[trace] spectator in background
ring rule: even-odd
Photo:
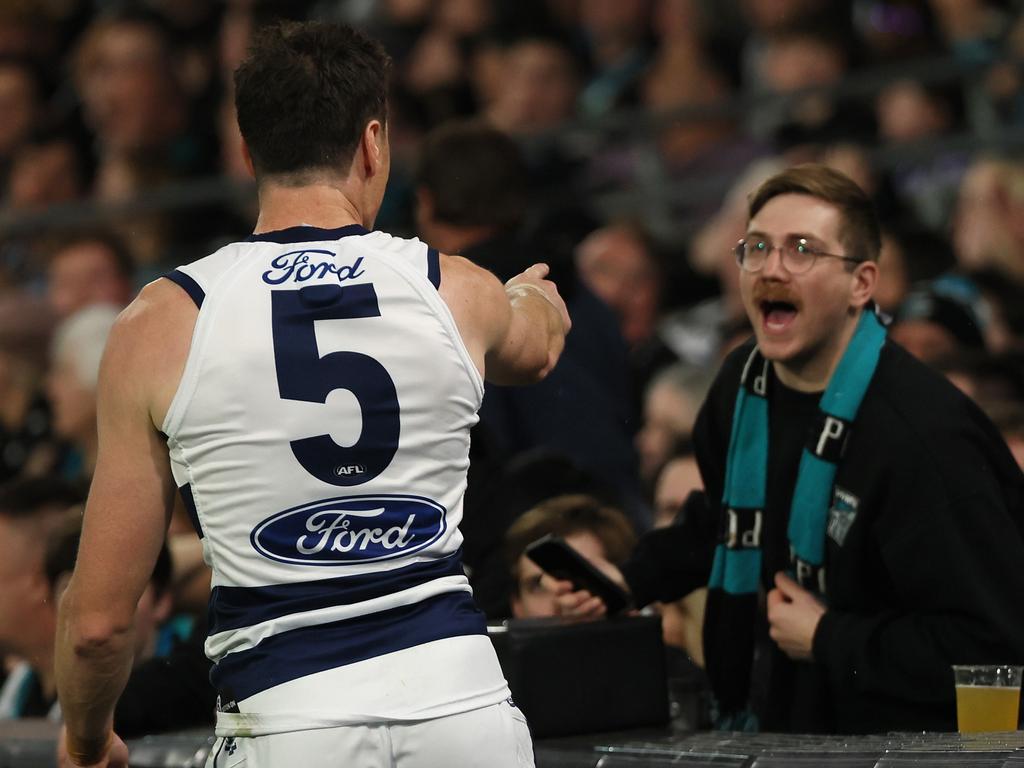
[[[427,136],[422,149],[416,173],[416,225],[421,238],[443,252],[463,255],[505,280],[522,271],[521,267],[533,262],[528,246],[520,239],[519,228],[525,218],[528,200],[528,176],[523,158],[515,142],[500,132],[481,123],[449,123]]]
[[[911,288],[917,285],[932,281],[955,268],[956,262],[951,246],[945,238],[916,225],[892,230],[883,230],[879,267],[880,271],[879,284],[874,297],[875,303],[887,314],[894,315]]]
[[[122,10],[97,17],[83,33],[73,59],[74,81],[82,101],[84,121],[95,135],[98,155],[93,194],[101,200],[122,201],[167,183],[215,168],[214,125],[211,114],[193,115],[179,75],[165,21],[154,13],[137,10]],[[167,251],[169,244],[186,249],[191,241],[204,235],[201,229],[209,224],[204,217],[192,215],[172,221],[166,212],[134,217],[130,227],[134,249],[141,264],[175,260]]]
[[[644,402],[644,414],[642,426],[637,434],[636,443],[640,459],[641,478],[652,487],[679,444],[689,441],[697,414],[711,384],[714,375],[710,368],[699,368],[680,363],[676,363],[663,369],[656,374],[648,385]]]
[[[673,222],[672,226],[689,232],[699,228],[715,211],[714,195],[694,195],[689,187],[692,182],[714,186],[721,191],[755,159],[766,152],[764,144],[743,134],[729,102],[733,87],[727,71],[720,61],[708,53],[711,43],[702,39],[679,40],[676,33],[671,28],[660,30],[665,37],[636,88],[642,106],[654,119],[652,130],[641,137],[608,133],[606,145],[591,158],[588,174],[590,183],[598,187],[643,184],[662,183],[678,188],[679,194],[666,195],[661,205],[652,210],[642,209],[644,224],[656,232],[668,231],[665,218]]]
[[[677,444],[673,453],[664,465],[658,475],[654,495],[654,525],[657,529],[679,523],[686,502],[693,492],[703,492],[703,484],[691,441],[684,441]]]
[[[953,222],[952,239],[957,261],[963,271],[970,271],[991,268],[998,270],[1004,278],[1024,290],[1024,163],[1018,160],[988,157],[976,160],[969,168],[960,187],[959,198]]]
[[[105,304],[84,307],[66,318],[56,329],[53,342],[50,372],[47,381],[47,391],[53,408],[53,427],[55,432],[70,443],[72,449],[61,469],[61,475],[71,479],[89,479],[95,467],[98,445],[96,403],[96,394],[101,360],[108,335],[119,313],[118,308]]]
[[[580,66],[568,41],[553,30],[525,33],[506,44],[503,49],[503,74],[500,87],[486,110],[486,119],[497,128],[513,135],[535,135],[558,128],[574,116],[581,78]]]
[[[706,505],[699,468],[691,443],[677,446],[675,453],[664,465],[658,475],[654,495],[655,517],[654,527],[659,528],[685,523],[685,517],[695,505]],[[696,666],[703,668],[705,663],[702,635],[707,594],[706,588],[699,588],[680,599],[663,603],[655,603],[655,607],[662,616],[663,633],[666,645],[681,649]]]
[[[566,136],[557,132],[575,117],[583,78],[583,65],[571,38],[560,28],[533,21],[520,31],[493,34],[493,40],[477,46],[475,81],[491,93],[481,105],[481,113],[486,121],[517,139],[530,174],[531,191],[538,194],[542,216],[565,220],[563,209],[579,204],[567,190],[572,188],[586,159]]]
[[[526,450],[543,447],[567,456],[585,470],[603,478],[617,490],[625,508],[636,523],[644,528],[648,512],[641,498],[632,443],[633,417],[625,348],[611,312],[576,277],[571,265],[560,261],[555,254],[544,254],[551,265],[551,276],[562,288],[573,322],[560,363],[544,381],[528,389],[489,385],[473,438],[476,452],[486,440],[499,463]],[[455,123],[439,128],[427,137],[417,172],[417,219],[422,239],[444,252],[460,254],[506,281],[523,265],[535,261],[539,248],[520,233],[529,203],[525,164],[513,140],[495,129],[480,123]],[[474,452],[470,470],[471,488],[479,481],[473,476],[488,462]],[[471,490],[466,497],[466,521],[472,517],[475,501]]]
[[[691,4],[663,3],[659,17],[661,42],[639,88],[643,106],[653,114],[661,117],[655,130],[658,162],[663,163],[669,179],[701,179],[715,175],[731,178],[738,174],[757,156],[764,153],[764,147],[742,134],[734,112],[729,109],[733,86],[728,70],[720,59],[712,55],[712,41],[699,37],[702,26],[698,21],[688,37],[681,36],[677,27],[692,25],[687,15],[695,13]],[[699,220],[713,211],[704,211],[707,204],[691,203],[681,210]],[[678,16],[680,8],[690,8],[689,12]],[[676,8],[676,14],[671,14],[666,8]]]
[[[858,37],[864,48],[864,57],[871,66],[881,67],[904,60],[912,60],[938,54],[941,48],[933,14],[927,0],[904,1],[900,2],[866,2],[856,4],[853,10],[852,18]]]
[[[881,90],[876,99],[876,107],[879,137],[887,142],[904,143],[924,140],[947,133],[955,125],[958,112],[955,103],[955,96],[945,90],[930,88],[915,80],[901,79],[888,84]]]
[[[135,294],[134,276],[135,266],[132,254],[124,240],[113,232],[97,229],[63,237],[51,250],[47,263],[47,300],[59,318],[63,319],[84,308],[97,304],[105,304],[120,308],[126,306]]]
[[[696,274],[712,276],[717,280],[718,293],[693,306],[673,311],[664,318],[660,331],[665,343],[682,362],[701,367],[712,367],[720,362],[724,345],[737,333],[745,339],[749,337],[747,320],[739,290],[739,274],[735,263],[734,248],[745,232],[748,195],[767,178],[787,167],[781,159],[769,157],[754,161],[748,165],[729,189],[718,211],[703,222],[691,242],[688,258],[691,267]]]
[[[1024,470],[1024,349],[1013,352],[994,355],[968,353],[942,359],[934,366],[966,395],[974,400],[998,428],[1019,466]]]
[[[492,14],[492,4],[483,0],[444,1],[407,8],[400,13],[419,16],[405,31],[409,36],[407,51],[397,52],[396,65],[400,81],[416,99],[433,125],[470,116],[476,107],[472,85],[468,77],[473,43],[489,22]],[[398,13],[396,5],[387,9],[390,14]]]
[[[808,144],[841,140],[872,140],[875,134],[874,123],[868,110],[856,104],[841,102],[827,92],[796,95],[805,89],[823,88],[836,85],[850,70],[848,45],[841,31],[831,21],[807,23],[780,28],[767,37],[761,55],[762,87],[776,98],[761,103],[752,113],[751,128],[755,135],[774,140],[779,147],[798,150]],[[794,160],[803,160],[804,156],[794,155]]]
[[[665,282],[665,271],[651,240],[642,226],[634,222],[624,221],[610,224],[589,233],[575,249],[575,262],[581,281],[617,315],[621,334],[628,346],[628,372],[631,395],[632,418],[639,422],[643,417],[645,392],[652,377],[662,368],[678,359],[660,333],[662,293]]]
[[[44,395],[43,379],[47,364],[47,352],[54,323],[53,314],[44,301],[14,290],[0,292],[0,483],[22,476],[39,476],[53,471],[61,459],[61,447],[53,437],[51,409]]]
[[[542,581],[543,571],[523,554],[529,544],[545,535],[552,534],[563,538],[568,545],[593,563],[608,562],[621,565],[628,558],[635,543],[635,533],[626,516],[618,509],[601,503],[594,497],[583,495],[564,495],[549,499],[526,512],[510,526],[505,535],[505,550],[512,586],[510,602],[513,618],[538,618],[558,615],[556,597]]]
[[[911,285],[904,253],[899,243],[893,233],[883,230],[882,237],[882,243],[879,260],[879,283],[875,296],[875,302],[881,310],[891,316],[897,309],[904,299]]]
[[[50,206],[74,201],[84,197],[90,183],[91,171],[81,148],[73,136],[57,131],[40,131],[27,138],[14,153],[2,203],[14,210],[42,210]]]
[[[196,163],[206,159],[199,154],[197,126],[190,124],[189,106],[176,69],[169,34],[163,18],[155,13],[136,10],[122,10],[99,15],[83,34],[75,58],[75,82],[80,92],[86,123],[96,136],[99,152],[97,191],[100,197],[119,197],[124,192],[122,174],[134,170],[135,163],[156,164],[176,173],[192,171]]]
[[[165,27],[156,15],[133,12],[121,12],[99,17],[83,32],[74,61],[75,82],[81,96],[86,124],[96,135],[100,155],[96,191],[101,198],[120,198],[144,188],[145,168],[184,169],[192,158],[188,157],[189,107],[173,68],[172,51]]]
[[[586,116],[600,116],[637,101],[636,88],[650,58],[649,24],[650,0],[581,0],[579,7],[579,26],[589,56],[592,73],[580,96],[580,110]]]
[[[920,360],[930,364],[965,353],[986,351],[986,335],[989,323],[990,312],[976,287],[964,278],[947,276],[914,288],[906,297],[897,310],[890,332],[891,338]]]
[[[926,86],[914,80],[897,80],[881,90],[875,101],[879,139],[888,144],[910,146],[949,135],[962,124],[963,103],[960,93],[953,87]],[[935,151],[927,156],[901,158],[887,171],[893,190],[917,221],[932,229],[940,229],[948,220],[956,200],[958,188],[969,163],[969,157],[964,151]]]
[[[968,272],[967,277],[977,288],[991,312],[986,340],[987,347],[995,354],[1024,352],[1024,304],[1021,300],[1023,285],[1007,279],[1000,270],[989,267]]]
[[[476,600],[490,620],[511,616],[509,571],[504,549],[504,536],[509,527],[527,511],[555,496],[583,495],[599,499],[602,505],[620,507],[613,490],[562,454],[540,448],[497,460],[479,445],[487,439],[486,433],[478,432],[473,435],[471,462],[479,467],[476,471],[471,470],[467,499],[466,514],[460,526],[465,538],[463,545],[464,557]]]
[[[39,717],[59,718],[59,709],[55,708],[56,694],[53,666],[56,625],[56,603],[46,577],[44,563],[47,540],[60,525],[66,513],[85,499],[82,490],[56,477],[42,477],[15,481],[0,488],[0,655],[12,654],[20,660],[10,671],[0,693],[0,719]]]
[[[663,275],[651,242],[639,226],[624,222],[610,224],[593,232],[579,244],[575,254],[576,268],[584,284],[618,315],[623,338],[633,350],[641,349],[652,340],[656,330],[660,307]]]
[[[13,158],[17,149],[29,136],[39,121],[42,109],[41,102],[40,84],[33,68],[24,60],[0,58],[0,114],[3,118],[0,122],[0,186],[4,185]]]

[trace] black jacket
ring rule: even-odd
[[[972,401],[897,345],[887,342],[852,430],[835,479],[835,492],[845,494],[830,513],[825,565],[827,610],[814,636],[814,663],[795,663],[783,655],[767,637],[761,616],[759,659],[754,663],[752,701],[764,730],[850,733],[901,730],[956,730],[952,663],[1024,663],[1024,477],[997,430]],[[639,602],[677,597],[706,582],[718,533],[717,523],[734,402],[743,364],[752,347],[748,343],[727,358],[696,423],[694,440],[710,503],[708,513],[691,513],[681,526],[648,535],[623,571]],[[770,440],[762,584],[769,590],[774,573],[789,566],[786,529],[800,451],[810,434],[818,396],[787,391],[773,376],[770,385]],[[716,648],[704,648],[711,667]],[[716,619],[709,609],[706,626]]]

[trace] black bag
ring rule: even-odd
[[[515,702],[527,717],[533,737],[540,738],[665,725],[669,719],[669,703],[660,616],[628,616],[587,622],[569,622],[563,619],[514,619],[488,629]]]

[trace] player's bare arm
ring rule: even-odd
[[[463,338],[478,368],[488,381],[498,384],[529,384],[543,379],[557,363],[571,324],[565,305],[554,283],[546,279],[548,268],[545,264],[536,264],[510,280],[503,286],[493,274],[460,257],[442,255],[441,295],[451,309]]]
[[[86,508],[77,567],[60,604],[57,639],[56,677],[66,727],[60,757],[73,765],[125,765],[128,751],[112,732],[113,707],[128,677],[132,663],[133,625],[137,603],[150,577],[163,539],[172,507],[173,484],[165,444],[157,429],[180,375],[196,312],[175,311],[179,303],[171,291],[181,293],[185,303],[190,301],[175,285],[153,284],[122,314],[111,332],[101,368],[98,395],[99,457]]]

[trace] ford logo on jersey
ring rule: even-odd
[[[437,540],[446,528],[445,511],[443,507],[425,498],[400,495],[374,495],[370,496],[352,496],[322,500],[292,508],[276,514],[259,524],[250,535],[252,546],[265,557],[282,562],[315,565],[336,565],[392,559],[420,550]]]

